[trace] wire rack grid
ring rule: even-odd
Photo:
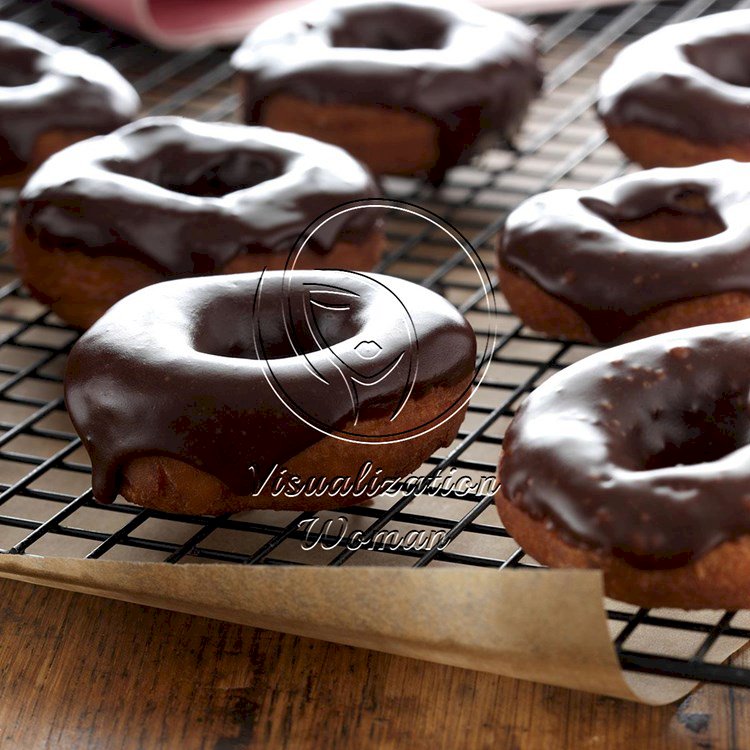
[[[14,199],[7,195],[1,206],[0,305],[0,549],[7,553],[190,563],[464,566],[504,569],[536,566],[501,527],[491,496],[446,490],[438,494],[411,492],[315,517],[330,521],[315,558],[303,549],[304,531],[299,524],[312,514],[260,511],[219,518],[172,516],[122,502],[100,507],[91,499],[89,461],[68,419],[61,394],[66,354],[78,335],[29,297],[19,282],[4,247]],[[508,212],[527,196],[554,187],[588,187],[623,173],[630,167],[607,139],[592,112],[598,77],[620,47],[663,25],[744,5],[725,1],[693,0],[686,2],[643,3],[527,19],[539,26],[547,76],[543,94],[533,107],[514,149],[484,152],[474,163],[453,169],[440,189],[409,179],[385,178],[387,196],[410,201],[438,213],[467,235],[488,269],[493,267],[492,243]],[[487,375],[472,401],[456,441],[428,461],[421,472],[428,476],[455,470],[479,480],[494,475],[504,430],[524,396],[549,375],[594,351],[593,347],[539,336],[524,328],[499,298],[499,312],[489,308],[466,258],[445,237],[402,215],[388,218],[389,251],[379,270],[421,283],[443,294],[465,313],[482,341],[499,328],[491,349]],[[78,45],[109,60],[137,87],[148,114],[181,114],[207,120],[236,120],[239,105],[226,50],[197,50],[175,54],[156,49],[110,30],[58,3],[0,0],[0,17],[30,26],[60,42]],[[608,618],[620,661],[626,670],[750,687],[750,670],[719,663],[714,655],[720,642],[750,640],[748,613],[645,610],[607,600]],[[440,531],[443,543],[425,548],[372,548],[347,544],[354,531],[368,538],[390,529]]]

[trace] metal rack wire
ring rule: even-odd
[[[284,512],[254,512],[223,518],[176,517],[119,502],[99,507],[90,497],[90,464],[65,414],[61,386],[65,357],[77,334],[28,297],[4,254],[0,267],[0,549],[13,554],[61,554],[85,558],[155,560],[179,563],[306,564],[313,558],[300,547],[305,535],[298,522],[311,514]],[[614,177],[629,168],[617,150],[610,145],[591,112],[597,78],[619,47],[665,24],[739,6],[735,2],[692,0],[686,3],[646,3],[532,19],[540,28],[547,77],[543,97],[535,104],[514,150],[486,152],[474,164],[454,169],[439,191],[410,179],[385,179],[386,194],[421,204],[451,221],[470,239],[487,266],[493,267],[491,243],[509,211],[528,195],[557,186],[586,187]],[[0,3],[0,17],[29,25],[62,43],[77,44],[110,60],[138,89],[150,114],[178,113],[209,120],[235,120],[239,102],[232,85],[227,50],[199,50],[172,55],[111,31],[57,3],[8,0]],[[501,569],[535,566],[501,526],[490,497],[445,491],[438,496],[409,494],[317,517],[348,520],[349,528],[370,536],[381,530],[418,528],[443,531],[447,545],[425,549],[352,549],[334,533],[325,534],[326,548],[314,562],[332,565],[478,566]],[[422,473],[456,470],[477,477],[493,475],[505,427],[524,396],[551,373],[594,351],[592,347],[538,336],[522,327],[500,300],[499,334],[492,349],[488,374],[472,403],[456,442],[429,460]],[[642,609],[607,601],[608,618],[621,663],[628,670],[750,687],[750,671],[719,663],[712,656],[720,640],[750,640],[748,613],[686,613]],[[380,269],[439,290],[465,313],[480,337],[489,335],[491,311],[477,290],[464,255],[419,224],[395,217],[388,224],[391,250]],[[0,239],[4,240],[12,210],[12,195],[2,203]]]

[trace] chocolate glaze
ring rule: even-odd
[[[430,175],[434,182],[442,179],[447,168],[458,162],[483,132],[509,137],[518,129],[529,103],[542,87],[533,32],[517,20],[481,8],[469,2],[456,3],[445,0],[401,0],[394,2],[375,2],[371,0],[338,0],[313,3],[297,10],[274,17],[252,32],[231,60],[243,77],[245,96],[245,121],[259,124],[263,119],[263,104],[269,97],[283,92],[320,104],[359,104],[394,108],[422,115],[437,123],[440,136],[440,161]]]
[[[140,103],[137,93],[109,63],[78,48],[62,46],[23,26],[8,22],[0,22],[0,174],[11,174],[21,171],[31,159],[36,141],[46,132],[60,130],[76,130],[106,133],[127,123],[136,116]]]
[[[557,190],[535,196],[524,202],[509,216],[499,246],[499,262],[507,268],[521,274],[576,310],[599,340],[605,343],[621,337],[646,314],[671,303],[723,292],[740,291],[750,293],[750,226],[746,220],[750,206],[750,165],[727,160],[687,168],[655,169],[632,174],[586,191]],[[681,242],[660,242],[634,237],[618,228],[618,224],[646,218],[656,213],[681,214],[708,220],[722,231],[710,237]]]
[[[140,290],[116,304],[75,345],[66,364],[65,395],[70,416],[92,460],[94,497],[101,502],[112,502],[119,489],[123,464],[140,455],[172,456],[219,478],[238,495],[250,494],[271,470],[325,437],[356,421],[346,434],[358,434],[369,418],[385,419],[385,434],[402,438],[421,434],[424,424],[409,424],[399,408],[405,398],[419,399],[441,385],[454,385],[472,379],[476,346],[473,330],[453,306],[437,294],[409,282],[380,275],[338,271],[297,271],[260,273],[168,281]],[[434,415],[436,425],[450,414]]]
[[[109,135],[76,144],[51,157],[33,176],[20,194],[17,220],[29,238],[45,247],[73,249],[91,255],[111,255],[137,258],[168,277],[216,272],[239,254],[257,252],[289,253],[302,231],[321,214],[346,202],[379,195],[369,172],[341,149],[297,135],[226,123],[205,123],[177,117],[143,118]],[[323,255],[343,236],[352,241],[363,240],[381,219],[377,210],[351,212],[335,218],[317,230],[309,247]]]
[[[750,361],[750,322],[740,321],[671,332],[598,353],[553,376],[530,395],[517,414],[506,434],[500,477],[507,499],[536,519],[542,519],[569,544],[620,557],[638,568],[674,568],[701,557],[722,543],[750,533],[750,380],[745,363]]]
[[[695,141],[716,144],[750,139],[750,10],[737,10],[666,26],[640,39],[620,52],[600,79],[598,113],[605,121],[618,125],[641,125],[676,134]]]

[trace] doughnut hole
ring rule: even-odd
[[[704,41],[698,44],[685,45],[682,49],[684,55],[689,62],[715,78],[731,85],[743,87],[750,87],[750,36],[741,34],[737,34]]]
[[[605,207],[597,201],[581,201],[592,211],[609,222],[620,231],[632,237],[655,242],[689,242],[714,236],[726,230],[726,225],[701,192],[687,190],[671,198],[670,205],[659,207],[637,218],[616,216],[616,210],[609,206]]]
[[[447,21],[438,18],[431,12],[424,13],[419,8],[398,7],[396,17],[399,22],[394,22],[394,15],[380,7],[373,6],[348,9],[340,14],[339,22],[331,27],[329,33],[329,44],[335,48],[361,48],[400,51],[423,49],[440,49],[445,46],[449,29]]]
[[[7,88],[13,88],[23,86],[32,85],[38,82],[41,76],[37,68],[40,57],[38,50],[17,48],[13,50],[13,59],[12,64],[6,64],[0,65],[0,87]]]
[[[114,172],[146,181],[168,190],[197,197],[220,198],[234,192],[247,189],[280,176],[286,170],[283,160],[264,154],[253,154],[244,149],[197,155],[177,146],[171,146],[163,149],[158,158],[143,160],[138,164],[121,160],[107,162],[106,167]]]
[[[305,296],[306,311],[300,304],[292,310],[290,328],[276,305],[259,305],[260,316],[258,330],[252,325],[257,318],[253,310],[254,300],[226,298],[214,300],[206,306],[194,324],[193,345],[198,352],[224,357],[267,360],[289,358],[320,351],[323,341],[329,348],[357,335],[362,323],[361,317],[351,308],[352,300],[344,295],[326,294],[327,310],[316,305],[313,313],[311,308],[315,298],[315,291]],[[218,324],[234,319],[236,323],[230,326]],[[310,328],[311,314],[314,318],[315,333]]]
[[[680,466],[714,462],[719,460],[750,443],[750,420],[746,411],[739,402],[737,397],[720,399],[711,411],[684,412],[674,419],[662,437],[663,442],[658,450],[649,452],[643,458],[643,470],[650,470]]]

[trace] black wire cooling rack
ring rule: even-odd
[[[452,566],[522,568],[535,565],[501,527],[490,496],[444,490],[439,494],[407,494],[317,517],[333,521],[314,557],[303,549],[304,532],[298,523],[311,515],[287,512],[253,512],[224,518],[178,517],[138,508],[121,501],[109,506],[95,505],[90,494],[90,465],[65,413],[61,386],[65,357],[77,334],[28,297],[4,254],[0,261],[0,548],[7,553],[193,563],[290,564]],[[487,152],[471,165],[454,169],[439,191],[410,179],[385,179],[386,194],[425,206],[453,223],[470,239],[489,269],[493,264],[491,243],[509,211],[527,196],[554,187],[588,187],[623,173],[629,166],[607,139],[592,113],[597,78],[619,48],[662,25],[744,5],[706,0],[683,2],[643,3],[529,19],[540,27],[547,76],[543,97],[534,105],[514,150]],[[379,269],[421,283],[442,293],[465,313],[481,339],[499,327],[487,376],[472,402],[457,440],[422,467],[424,474],[455,471],[480,479],[494,474],[504,430],[523,396],[552,373],[595,350],[591,347],[538,336],[523,328],[501,301],[496,322],[465,256],[440,237],[400,214],[389,221],[390,252]],[[208,120],[235,120],[239,102],[232,83],[227,50],[199,50],[175,54],[158,50],[111,31],[57,3],[0,0],[0,17],[26,24],[61,42],[79,45],[110,60],[138,89],[149,114],[177,113]],[[743,643],[750,638],[748,613],[649,611],[610,601],[606,602],[613,638],[624,669],[750,687],[750,670],[719,663],[722,645]],[[443,544],[425,549],[354,549],[346,543],[354,530],[371,539],[376,532],[419,528],[444,534]],[[2,240],[12,212],[12,195],[2,202]],[[338,538],[344,518],[348,535]]]

